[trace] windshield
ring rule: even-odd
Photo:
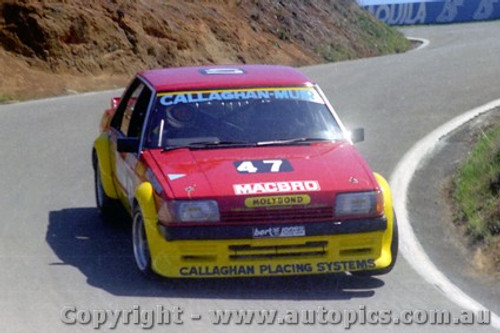
[[[324,101],[313,87],[290,87],[288,88],[271,88],[175,92],[163,92],[158,94],[150,118],[145,145],[149,147],[160,147],[164,148],[208,144],[252,144],[306,142],[314,140],[336,140],[344,138],[340,128]]]

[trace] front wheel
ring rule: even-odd
[[[151,256],[145,228],[144,221],[140,208],[136,207],[134,210],[133,217],[132,236],[134,257],[137,268],[145,275],[151,275],[152,271],[151,266]]]
[[[398,230],[397,219],[394,211],[393,214],[393,230],[391,244],[391,261],[390,265],[384,268],[372,270],[360,271],[351,272],[352,275],[359,276],[370,276],[381,275],[389,273],[393,268],[396,262],[397,257],[398,253],[398,241],[399,243]]]

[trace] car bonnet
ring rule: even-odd
[[[303,194],[309,197],[308,201],[314,200],[331,202],[333,194],[342,192],[378,190],[378,186],[371,170],[356,149],[348,142],[328,142],[294,146],[274,146],[242,148],[191,149],[185,148],[168,151],[163,151],[158,149],[147,151],[144,156],[149,163],[155,163],[156,176],[162,187],[167,199],[216,199],[222,202],[236,198],[243,198],[251,196],[282,196]]]

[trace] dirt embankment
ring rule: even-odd
[[[84,91],[121,86],[139,69],[198,64],[259,63],[277,63],[295,66],[357,58],[404,51],[410,46],[401,34],[374,19],[356,5],[354,0],[312,0],[290,1],[258,0],[145,1],[119,0],[73,0],[69,1],[5,0],[0,5],[0,73],[3,79],[0,83],[0,100],[32,98],[76,91]]]

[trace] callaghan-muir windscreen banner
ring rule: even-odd
[[[359,4],[370,12],[374,16],[380,20],[390,25],[440,24],[463,22],[491,20],[500,19],[500,0],[357,0]]]

